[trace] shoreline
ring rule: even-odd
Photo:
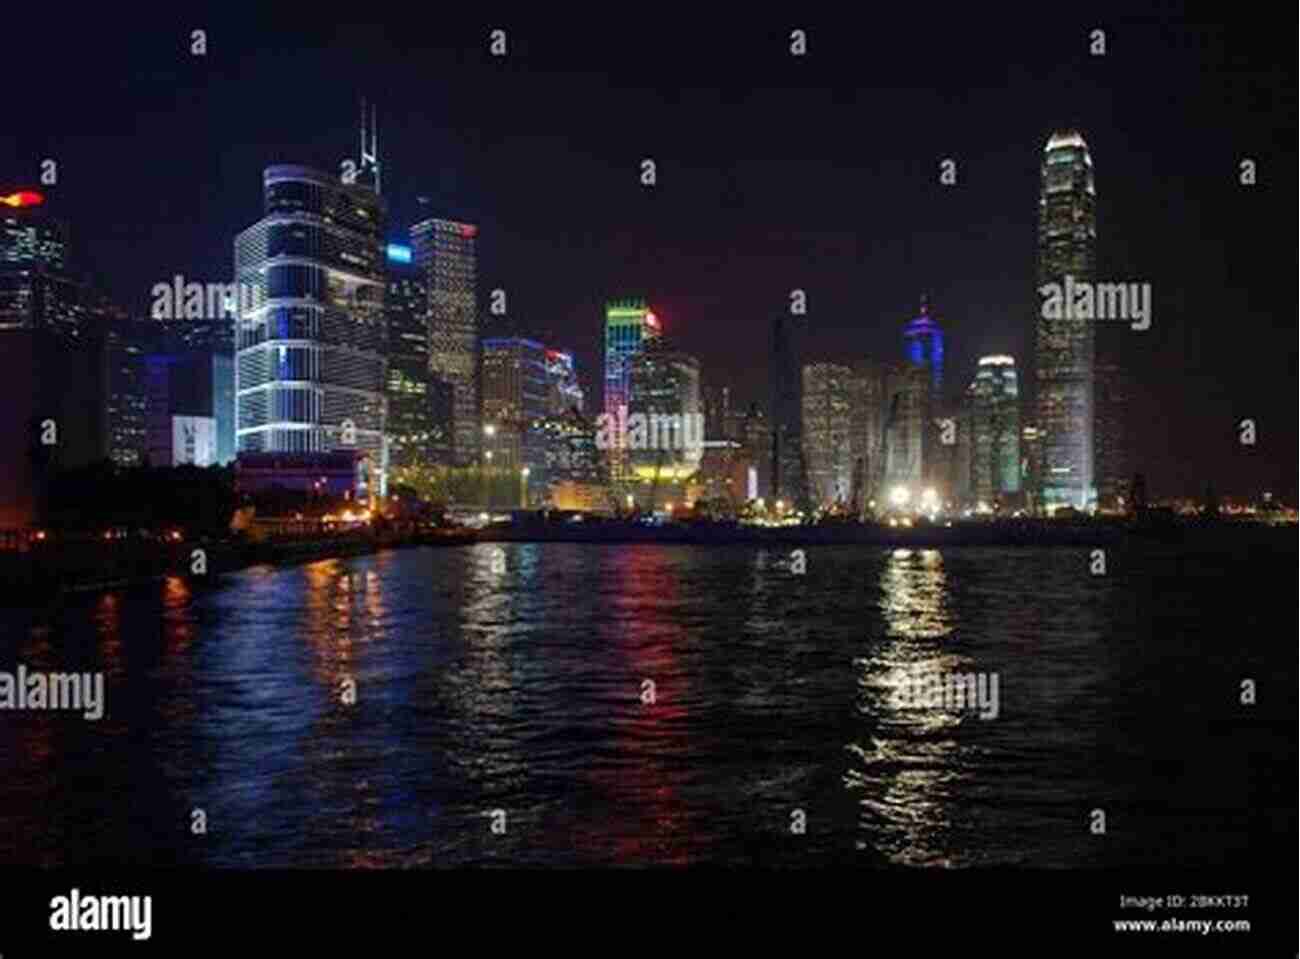
[[[293,565],[376,553],[382,550],[429,546],[442,548],[478,544],[530,544],[645,545],[766,548],[851,547],[907,549],[1002,548],[1105,548],[1154,546],[1208,552],[1261,548],[1277,553],[1297,550],[1297,526],[1231,522],[1139,526],[1131,523],[1070,523],[1026,521],[903,528],[858,524],[787,527],[676,524],[645,526],[617,522],[569,523],[522,522],[478,529],[454,528],[423,534],[398,536],[359,535],[255,544],[224,541],[169,544],[161,548],[151,543],[109,544],[79,543],[59,552],[48,547],[28,552],[0,554],[0,603],[23,606],[23,598],[46,600],[64,595],[133,587],[178,576],[197,586],[216,586],[224,576],[259,565]],[[207,574],[191,574],[188,559],[194,549],[206,550]]]

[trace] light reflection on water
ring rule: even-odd
[[[1184,803],[1180,861],[1210,861],[1249,848],[1250,809],[1273,803],[1268,776],[1245,767],[1237,730],[1229,753],[1161,717],[1182,706],[1175,678],[1192,675],[1213,648],[1215,670],[1266,672],[1245,645],[1212,644],[1214,595],[1200,584],[1163,580],[1158,595],[1133,573],[1101,581],[1080,575],[1082,551],[807,549],[804,575],[778,550],[484,544],[456,549],[396,551],[287,568],[253,567],[206,589],[179,580],[0,615],[0,669],[104,670],[108,709],[99,723],[48,713],[7,714],[0,726],[0,862],[384,867],[469,864],[724,864],[1085,865],[1168,861],[1173,843],[1119,832],[1100,845],[1081,826],[1094,804],[1156,832],[1152,810]],[[996,720],[949,708],[903,708],[896,693],[911,676],[998,672],[1002,700]],[[199,840],[187,832],[192,809],[206,811],[210,832]],[[1203,705],[1196,686],[1201,722],[1232,723],[1232,716]],[[492,835],[486,812],[506,810],[508,833]],[[1196,773],[1208,753],[1236,775]],[[808,834],[791,836],[791,810],[807,812]],[[1256,752],[1294,758],[1295,743],[1278,742]],[[1151,773],[1178,769],[1177,792]],[[356,705],[341,701],[346,680],[356,682]],[[1144,735],[1165,765],[1147,762]],[[1158,642],[1172,622],[1180,643]],[[654,682],[654,703],[642,702],[645,681]]]
[[[953,620],[947,604],[948,590],[942,559],[937,550],[896,550],[888,554],[880,574],[881,589],[882,639],[871,655],[856,660],[862,692],[858,710],[872,720],[874,733],[866,743],[852,743],[848,748],[859,764],[846,774],[846,788],[863,793],[864,832],[871,838],[859,840],[861,849],[872,843],[892,861],[910,865],[953,865],[940,839],[948,825],[953,796],[971,776],[960,759],[955,729],[969,718],[945,708],[908,709],[899,707],[899,694],[904,684],[917,675],[941,676],[967,670],[969,660],[945,647],[953,631]]]

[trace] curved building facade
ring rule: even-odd
[[[240,452],[321,453],[354,447],[368,454],[383,478],[387,467],[385,432],[385,254],[382,200],[370,187],[344,184],[326,173],[300,166],[271,166],[264,173],[264,217],[235,239],[235,280],[244,287],[236,325],[236,443]]]

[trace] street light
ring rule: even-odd
[[[527,480],[531,471],[528,466],[524,466],[520,471],[521,479],[521,508],[527,508]]]

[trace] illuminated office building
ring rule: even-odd
[[[477,225],[435,218],[420,222],[410,229],[414,262],[425,275],[429,298],[428,321],[429,351],[429,371],[438,379],[451,385],[453,393],[453,456],[457,466],[477,465],[482,448],[482,428],[479,371],[480,322],[477,297]]]
[[[428,290],[425,274],[414,265],[411,247],[399,244],[388,244],[386,253],[388,277],[385,307],[387,318],[387,410],[386,427],[391,468],[401,468],[451,464],[452,413],[443,384],[429,370]]]
[[[981,357],[972,389],[971,429],[972,435],[972,494],[975,501],[990,506],[1022,491],[1021,476],[1019,394],[1014,358],[1003,355]]]
[[[1049,511],[1061,505],[1084,509],[1094,502],[1094,321],[1069,317],[1045,318],[1041,296],[1036,324],[1037,426],[1042,435],[1042,506]],[[1093,282],[1095,270],[1096,226],[1094,172],[1087,144],[1078,132],[1055,132],[1048,140],[1042,158],[1038,234],[1038,285],[1064,285],[1066,275],[1076,282]]]
[[[815,506],[826,507],[851,501],[853,464],[852,421],[853,373],[847,366],[831,363],[815,363],[803,365],[801,394],[804,455],[810,489]]]
[[[263,175],[265,217],[235,237],[235,281],[251,290],[250,306],[241,301],[236,326],[236,440],[239,453],[321,454],[353,447],[365,453],[375,468],[377,492],[384,493],[386,462],[385,252],[382,203],[372,187],[345,184],[327,173],[300,166],[270,166]]]
[[[636,479],[646,482],[681,482],[693,476],[703,457],[704,417],[700,394],[700,365],[698,359],[675,348],[661,337],[654,337],[629,360],[628,437],[629,468]]]
[[[608,301],[605,312],[604,411],[608,418],[617,423],[630,407],[630,383],[631,361],[647,343],[660,335],[660,323],[643,297]],[[620,482],[630,478],[630,465],[626,449],[616,445],[607,452],[613,482]]]

